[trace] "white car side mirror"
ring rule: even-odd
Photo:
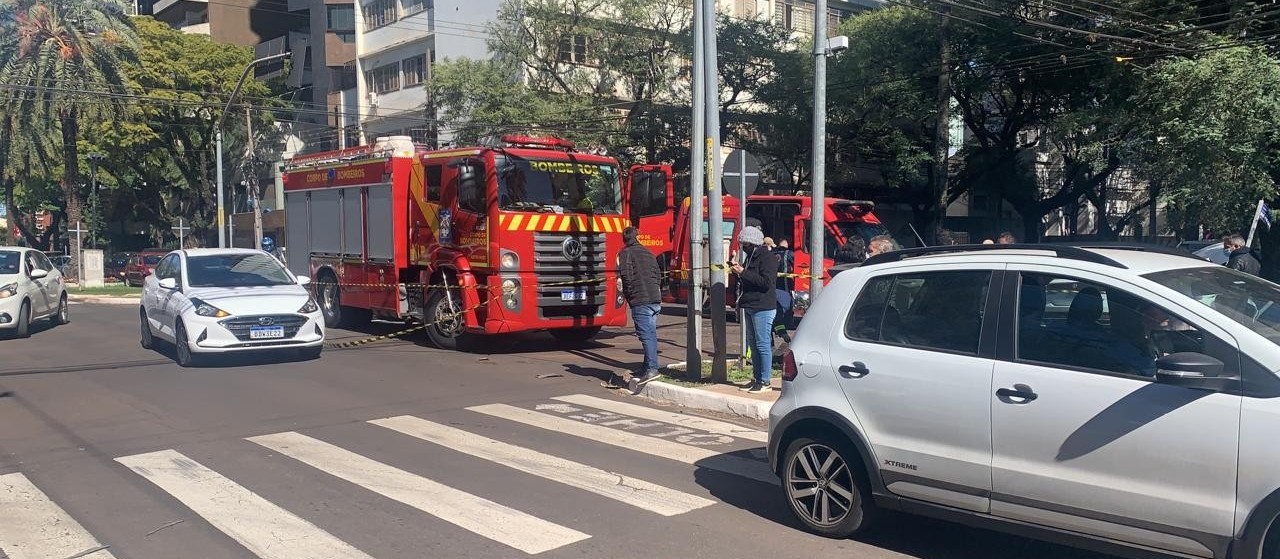
[[[169,290],[173,290],[177,288],[176,278],[163,278],[158,281],[158,284],[161,288]]]
[[[311,279],[307,276],[300,275],[296,277],[299,286],[305,286],[311,283]]]
[[[50,274],[47,270],[41,269],[34,269],[30,271],[29,276],[33,279],[41,279],[46,277]]]

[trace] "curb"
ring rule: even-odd
[[[716,393],[705,390],[680,386],[659,381],[646,383],[639,396],[660,402],[674,404],[689,408],[730,414],[758,421],[768,421],[770,409],[774,403],[741,397]]]
[[[68,301],[73,303],[88,304],[121,305],[139,305],[142,298],[138,297],[93,296],[85,295],[77,295],[73,293],[68,293]]]

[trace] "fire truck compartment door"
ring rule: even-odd
[[[287,259],[290,271],[297,275],[311,275],[309,257],[311,250],[310,211],[308,205],[308,194],[304,192],[292,192],[286,194],[286,247],[289,255],[297,255]]]
[[[377,217],[368,221],[367,226],[367,246],[369,259],[390,260],[394,259],[394,229],[392,189],[390,184],[369,186],[367,198],[368,215]]]
[[[363,258],[364,247],[363,236],[364,218],[360,188],[347,188],[342,190],[343,222],[343,256]]]
[[[312,226],[312,240],[311,253],[336,255],[340,254],[342,249],[342,221],[341,202],[338,190],[318,190],[311,193],[310,212],[310,222]]]

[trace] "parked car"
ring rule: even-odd
[[[784,361],[782,394],[770,411],[769,458],[793,513],[810,532],[840,538],[870,530],[882,509],[915,513],[1128,555],[1266,559],[1280,558],[1280,450],[1273,438],[1280,425],[1280,285],[1206,261],[1153,248],[1093,248],[1058,245],[987,245],[909,249],[877,256],[836,276],[801,323]]]
[[[120,252],[114,254],[106,260],[104,274],[107,278],[114,278],[122,282],[126,281],[126,270],[129,263],[135,253],[131,252]]]
[[[69,268],[71,261],[71,257],[67,255],[61,254],[50,255],[46,254],[50,261],[59,272],[65,277]]]
[[[49,319],[59,325],[70,322],[66,290],[61,273],[41,251],[23,247],[0,247],[0,334],[22,338],[29,337],[31,321]]]
[[[1229,261],[1230,257],[1225,251],[1224,243],[1220,241],[1215,243],[1210,244],[1195,251],[1194,255],[1220,265],[1226,265]]]
[[[288,351],[303,359],[319,358],[325,338],[323,319],[317,304],[304,287],[310,280],[306,277],[295,277],[268,253],[250,249],[195,249],[170,252],[160,260],[154,273],[145,279],[140,313],[141,343],[144,348],[153,348],[157,338],[174,344],[177,364],[185,367],[194,365],[207,355],[247,351]]]
[[[125,283],[129,286],[142,286],[146,278],[152,274],[160,261],[169,251],[162,249],[147,249],[133,256],[126,265],[125,272]]]

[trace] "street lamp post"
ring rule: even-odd
[[[245,81],[249,74],[257,65],[290,57],[292,52],[286,52],[257,59],[247,65],[230,97],[224,110],[220,115],[215,125],[215,134],[217,169],[216,173],[217,189],[217,222],[219,234],[219,248],[227,248],[227,237],[224,198],[222,145],[223,135],[222,129],[223,122],[235,99],[242,89]]]

